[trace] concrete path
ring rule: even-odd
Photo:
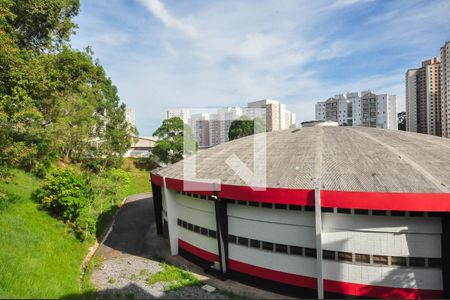
[[[113,225],[104,243],[100,245],[95,255],[103,259],[101,266],[93,271],[92,281],[98,292],[99,298],[123,298],[134,299],[157,298],[201,298],[206,299],[229,298],[229,295],[252,298],[287,298],[280,295],[268,292],[230,280],[222,281],[205,273],[203,269],[179,256],[171,256],[168,241],[156,235],[156,226],[154,220],[152,193],[129,196],[117,215]],[[204,282],[218,289],[214,292],[210,293],[197,286],[185,287],[165,293],[163,284],[157,284],[150,286],[145,283],[146,279],[152,274],[159,272],[161,268],[159,261],[161,258],[173,264],[184,267],[193,272]]]

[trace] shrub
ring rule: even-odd
[[[86,207],[81,210],[81,211],[78,217],[75,221],[75,232],[79,235],[77,236],[83,240],[87,239],[87,237],[96,232],[97,226],[97,219],[98,217],[96,213],[92,212],[90,208]]]
[[[36,198],[43,207],[48,210],[54,215],[65,220],[74,221],[76,220],[84,208],[88,206],[89,202],[89,192],[87,184],[82,175],[70,169],[57,169],[46,176],[44,183],[41,188],[36,191]]]
[[[0,191],[0,212],[1,212],[6,209],[9,205],[16,203],[19,199],[19,196]]]

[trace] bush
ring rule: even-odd
[[[82,175],[70,169],[57,169],[46,176],[44,183],[41,188],[36,191],[36,198],[43,207],[48,210],[54,215],[65,220],[74,221],[78,218],[83,209],[89,205],[89,192],[87,184]]]
[[[96,213],[92,212],[90,208],[86,207],[81,210],[81,211],[78,217],[75,221],[75,232],[79,235],[77,236],[83,240],[85,239],[93,233],[95,233],[97,228],[97,219],[98,217]]]
[[[16,203],[19,199],[19,196],[0,191],[0,212],[1,212],[6,209],[9,205]]]

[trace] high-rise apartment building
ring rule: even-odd
[[[183,108],[169,109],[166,113],[166,118],[179,117],[187,124],[191,126],[194,135],[200,147],[203,148],[214,146],[228,141],[228,133],[232,122],[242,117],[246,117],[250,119],[260,118],[266,122],[266,131],[270,131],[281,130],[295,127],[296,119],[296,114],[286,109],[286,105],[275,100],[266,99],[248,103],[247,107],[228,107],[219,109],[214,113],[198,113],[192,114],[192,110]]]
[[[287,129],[295,126],[296,117],[295,114],[287,110],[285,104],[280,103],[279,101],[268,99],[261,100],[248,103],[247,108],[259,108],[265,110],[267,132],[273,131]],[[287,118],[287,113],[289,115]]]
[[[405,79],[406,121],[406,130],[409,131],[427,134],[440,136],[442,135],[440,84],[440,63],[436,57],[422,62],[422,67],[415,69],[410,69],[406,72]]]
[[[440,50],[441,65],[440,66],[440,88],[441,110],[441,128],[443,137],[450,138],[450,41],[447,41],[444,45]]]
[[[210,146],[210,114],[206,113],[199,113],[195,114],[192,114],[190,120],[190,124],[193,134],[195,138],[198,143],[199,148],[205,148]]]
[[[185,124],[189,124],[189,121],[191,117],[191,113],[190,109],[182,108],[175,108],[167,110],[166,115],[166,119],[169,119],[174,117],[178,117],[182,119]]]
[[[396,96],[385,94],[377,95],[370,91],[363,91],[360,96],[357,92],[336,95],[322,102],[316,103],[316,120],[333,121],[343,126],[355,126],[374,127],[392,129],[397,129],[396,112]]]
[[[132,109],[128,107],[127,107],[125,112],[125,116],[126,122],[127,122],[134,127],[136,127],[136,122],[135,111]]]

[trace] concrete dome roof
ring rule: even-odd
[[[339,191],[426,193],[448,193],[450,189],[450,140],[421,134],[382,129],[347,127],[313,127],[271,132],[266,134],[267,156],[266,166],[267,182],[266,187],[273,188],[304,189],[313,189],[318,185],[322,190]],[[195,155],[196,165],[196,178],[219,179],[222,184],[246,186],[246,184],[226,162],[230,156],[235,155],[253,171],[253,137],[247,137],[222,144],[200,152]],[[186,161],[182,161],[153,173],[154,175],[169,178],[202,182],[202,179],[183,178],[183,168]]]

